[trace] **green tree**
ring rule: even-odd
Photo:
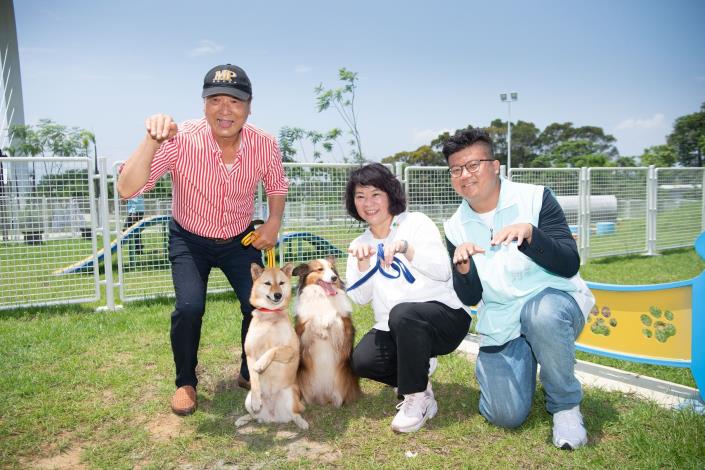
[[[55,156],[59,157],[88,156],[88,147],[91,143],[95,146],[95,137],[91,132],[75,127],[69,127],[56,123],[49,119],[40,119],[36,127],[31,125],[19,125],[15,124],[11,126],[8,133],[12,144],[4,150],[11,156],[23,156],[32,157],[36,156],[47,157]]]
[[[671,167],[677,162],[678,158],[676,150],[671,146],[666,144],[667,145],[659,145],[646,148],[641,156],[641,163],[646,166],[653,165],[660,167]]]
[[[422,166],[441,166],[446,164],[445,159],[441,153],[434,150],[428,145],[424,145],[413,151],[403,151],[391,156],[385,158],[380,161],[383,163],[392,163],[401,162],[409,165]]]
[[[631,156],[622,156],[616,159],[615,164],[619,167],[636,167],[637,165],[636,158]]]
[[[591,140],[584,139],[562,141],[551,147],[549,152],[543,154],[535,158],[533,163],[535,167],[570,167],[597,166],[602,167],[614,165],[605,154],[599,152],[598,148]]]
[[[352,138],[349,143],[353,148],[352,154],[354,162],[362,164],[365,160],[363,155],[360,135],[357,123],[357,116],[355,108],[355,101],[358,78],[357,73],[350,71],[343,67],[339,71],[339,80],[343,83],[343,87],[326,89],[321,82],[314,90],[317,100],[318,113],[328,109],[332,106],[338,113],[345,123]]]
[[[553,123],[546,127],[538,136],[535,143],[535,152],[543,157],[537,160],[540,162],[546,161],[546,156],[558,156],[566,153],[566,147],[557,151],[558,146],[564,146],[567,142],[576,141],[580,143],[576,146],[572,147],[572,150],[582,146],[583,155],[598,154],[603,154],[608,161],[617,159],[619,155],[618,151],[615,145],[616,139],[611,134],[605,134],[602,128],[595,126],[585,126],[577,128],[570,122],[563,123]]]
[[[11,125],[8,132],[11,142],[10,146],[4,149],[10,156],[38,157],[63,157],[88,156],[88,149],[91,143],[95,146],[95,137],[91,132],[75,127],[70,127],[56,123],[49,119],[40,119],[36,126],[28,125]],[[42,162],[43,176],[54,175],[60,170],[60,164]],[[31,175],[33,184],[38,177],[36,167],[33,162]]]
[[[684,166],[691,166],[700,167],[704,165],[705,145],[705,103],[703,103],[698,112],[676,118],[673,131],[667,138],[667,143],[675,148],[678,156],[678,162]]]
[[[295,162],[297,153],[296,144],[300,146],[305,160],[306,156],[305,149],[303,145],[303,139],[305,138],[306,132],[304,129],[296,127],[290,127],[284,126],[279,131],[278,141],[282,158],[284,162]]]
[[[520,120],[512,124],[511,133],[512,131],[512,168],[530,166],[536,157],[535,150],[536,141],[540,132],[534,123]],[[503,164],[507,164],[507,122],[500,119],[495,119],[484,129],[490,136],[494,142],[495,157],[500,160]]]

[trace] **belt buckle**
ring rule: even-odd
[[[218,238],[214,240],[215,244],[222,245],[227,244],[233,241],[234,237],[229,237],[231,238],[224,239],[220,239]]]

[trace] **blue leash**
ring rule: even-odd
[[[384,276],[390,279],[395,279],[403,275],[407,282],[411,283],[415,283],[415,278],[403,261],[395,256],[392,261],[391,266],[395,273],[390,273],[386,271],[380,266],[384,258],[384,247],[382,243],[377,246],[377,258],[376,265],[361,278],[346,290],[347,293],[363,284],[373,276],[378,271]]]

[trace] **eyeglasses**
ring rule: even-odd
[[[492,161],[492,159],[482,159],[478,160],[471,160],[467,162],[461,166],[454,166],[449,168],[449,172],[452,178],[457,178],[461,177],[464,169],[469,173],[476,173],[479,171],[481,163],[487,161]]]

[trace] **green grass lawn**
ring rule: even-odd
[[[473,363],[458,353],[442,357],[433,381],[440,412],[423,430],[410,435],[396,435],[389,429],[397,401],[390,388],[363,379],[364,398],[341,410],[310,405],[304,413],[312,428],[302,433],[295,425],[250,425],[236,431],[234,421],[243,414],[246,392],[233,385],[239,366],[239,307],[230,294],[210,295],[204,324],[199,357],[199,411],[184,419],[171,414],[168,403],[174,388],[173,365],[169,343],[169,316],[174,304],[169,299],[130,303],[117,312],[94,313],[97,304],[0,311],[0,467],[5,468],[204,468],[310,468],[314,467],[399,468],[704,468],[705,464],[705,417],[686,411],[667,410],[627,395],[586,388],[582,408],[590,438],[589,447],[573,452],[560,451],[551,444],[551,418],[545,411],[540,386],[528,421],[516,430],[504,430],[490,425],[478,414],[478,392]],[[664,282],[690,278],[705,270],[705,263],[691,250],[677,250],[655,258],[637,256],[591,262],[581,269],[586,280],[626,284]],[[591,356],[592,360],[641,373],[693,385],[689,371],[612,361]],[[357,308],[354,316],[359,338],[374,322],[369,308]]]
[[[397,436],[389,429],[397,401],[390,388],[363,379],[364,398],[353,405],[339,410],[310,405],[304,413],[312,428],[302,433],[293,425],[251,425],[236,431],[233,421],[244,413],[245,392],[233,385],[239,364],[237,344],[239,319],[237,304],[227,295],[211,296],[203,327],[199,369],[199,411],[184,419],[171,414],[167,405],[173,389],[173,367],[168,337],[170,300],[136,303],[119,312],[97,314],[83,307],[5,312],[0,323],[0,390],[0,466],[8,468],[75,468],[80,463],[89,468],[288,468],[330,466],[364,468],[603,468],[693,468],[702,466],[705,453],[705,417],[686,411],[670,411],[625,395],[588,389],[582,405],[591,445],[576,452],[559,451],[550,443],[551,417],[545,412],[541,389],[527,423],[510,432],[487,424],[477,411],[478,389],[471,363],[458,353],[442,357],[433,381],[441,411],[420,433]],[[372,325],[372,313],[365,307],[354,314],[359,336]]]

